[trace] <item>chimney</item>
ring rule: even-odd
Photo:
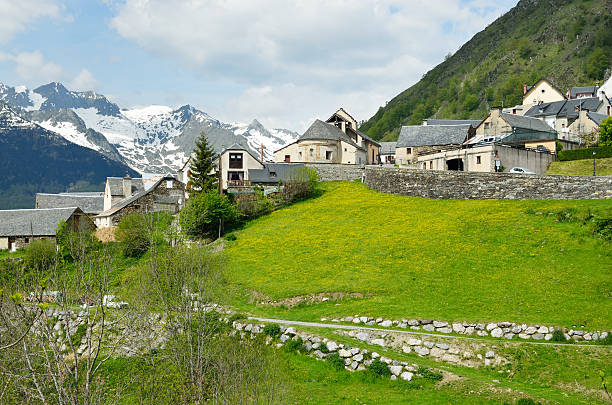
[[[132,182],[128,172],[123,179],[123,193],[125,198],[131,197],[132,193]]]
[[[525,83],[523,86],[523,94],[525,95],[527,92],[527,86]]]
[[[491,117],[498,117],[501,115],[502,109],[501,107],[492,107],[490,113]]]

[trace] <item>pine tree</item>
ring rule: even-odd
[[[216,187],[217,185],[217,176],[212,172],[215,167],[216,153],[209,143],[203,131],[202,131],[196,142],[196,146],[189,169],[190,173],[188,184],[188,189],[193,192],[207,191]]]

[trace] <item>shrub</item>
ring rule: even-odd
[[[49,269],[54,264],[56,257],[56,245],[53,240],[47,239],[40,239],[32,241],[27,247],[26,245],[24,259],[25,263],[28,268],[35,271],[44,271]]]
[[[265,334],[272,337],[276,337],[280,335],[281,334],[280,327],[279,325],[275,324],[269,324],[265,325],[264,330],[263,330]]]
[[[378,359],[374,359],[368,368],[368,371],[378,376],[389,377],[391,374],[389,367]]]
[[[442,374],[428,368],[423,367],[419,367],[417,374],[419,374],[425,379],[426,379],[433,381],[437,381],[435,382],[442,380],[443,378]]]
[[[115,237],[122,247],[123,255],[130,257],[136,257],[145,253],[149,248],[151,244],[151,240],[146,216],[142,214],[132,213],[123,217],[120,221],[115,232]]]
[[[305,348],[304,348],[302,339],[299,337],[295,337],[295,338],[288,340],[285,345],[286,350],[290,352],[294,352],[298,351],[301,352],[305,352]]]
[[[556,342],[566,342],[567,340],[566,336],[565,335],[562,330],[558,329],[556,329],[552,334],[552,336],[551,341]]]
[[[599,147],[588,148],[580,149],[568,150],[564,150],[558,153],[558,157],[560,161],[565,161],[587,159],[593,159],[593,152],[596,152],[595,159],[612,157],[612,146],[601,146]]]
[[[612,345],[612,333],[608,332],[608,334],[605,339],[601,340],[600,343],[604,345]]]
[[[186,205],[180,214],[180,224],[183,231],[188,235],[194,237],[201,237],[206,236],[214,238],[219,230],[221,230],[225,227],[230,227],[236,223],[239,217],[239,211],[230,201],[226,195],[220,194],[215,190],[199,193],[191,196]]]
[[[237,239],[236,235],[232,233],[233,234],[229,234],[224,238],[228,241],[235,241]]]
[[[337,370],[343,370],[345,366],[345,362],[344,359],[339,356],[338,353],[333,353],[328,355],[326,359],[332,366],[334,368]]]
[[[240,212],[247,218],[255,218],[269,213],[273,211],[273,206],[272,202],[261,193],[254,194],[245,194],[237,198],[237,207]]]
[[[608,217],[604,218],[596,218],[594,221],[594,233],[598,235],[607,240],[612,240],[612,217]]]
[[[602,146],[612,147],[612,118],[608,117],[601,122],[600,127],[599,141],[599,145]]]
[[[290,203],[310,197],[314,194],[316,185],[318,178],[317,172],[315,170],[306,168],[296,169],[292,175],[289,181],[285,182],[283,192],[284,200]]]
[[[555,214],[556,218],[559,222],[569,222],[574,221],[577,210],[573,208],[567,208],[560,211],[559,211]]]
[[[517,400],[517,405],[536,405],[541,404],[538,402],[536,403],[533,399],[529,398],[521,398]]]

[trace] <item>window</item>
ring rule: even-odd
[[[236,169],[242,169],[243,167],[243,157],[242,153],[230,153],[229,158],[229,168]]]
[[[424,170],[428,168],[427,167],[426,163],[423,163],[423,168]]]
[[[407,148],[406,151],[407,154],[412,154],[412,152],[411,148]]]
[[[290,163],[291,159],[290,155],[285,155],[284,161],[287,163]],[[299,156],[301,159],[302,154],[303,153],[299,152]]]
[[[481,156],[477,156],[476,159],[476,164],[481,164]]]
[[[314,156],[314,150],[315,149],[311,148],[309,150],[309,156],[312,157]]]
[[[301,151],[299,152],[298,153],[299,158],[302,158],[303,155]]]
[[[332,158],[332,152],[330,151],[326,151],[326,160],[331,160]]]
[[[565,128],[565,123],[562,123],[562,128]]]
[[[276,175],[276,172],[271,171],[270,173],[270,177],[274,177],[275,179]]]
[[[484,129],[490,129],[491,125],[491,123],[490,122],[486,122],[485,124],[484,122]]]
[[[429,164],[429,168],[432,169],[433,169],[433,161],[430,161]]]
[[[544,93],[545,93],[545,89],[542,89],[541,92]]]
[[[166,183],[166,188],[168,189],[172,189],[173,187],[173,181],[171,180],[167,180]]]
[[[344,152],[347,152],[347,148],[344,148]]]

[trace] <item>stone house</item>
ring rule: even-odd
[[[578,134],[581,140],[586,140],[589,136],[593,137],[592,141],[595,142],[598,140],[598,135],[600,128],[601,122],[610,117],[606,115],[588,111],[582,110],[579,114],[578,118],[571,123],[567,129],[568,134]]]
[[[396,162],[396,150],[397,142],[381,142],[380,150],[379,154],[380,158],[380,163],[385,164],[394,165]]]
[[[175,176],[169,175],[165,175],[150,187],[145,189],[144,187],[135,193],[123,199],[118,201],[110,208],[101,213],[94,218],[96,226],[100,228],[110,227],[118,225],[122,217],[131,213],[139,213],[168,212],[172,214],[177,214],[184,205],[185,199],[185,185],[181,182],[177,180]],[[126,193],[136,188],[131,184],[131,179],[125,177],[123,187],[125,187]]]
[[[131,178],[127,173],[124,178],[116,177],[108,177],[106,181],[104,193],[104,200],[103,211],[107,211],[120,202],[137,194],[145,190],[144,182],[142,178]]]
[[[342,108],[337,111],[325,122],[317,119],[298,140],[274,152],[274,162],[297,163],[323,163],[361,165],[378,163],[380,144],[357,129],[357,121]]]
[[[83,212],[92,217],[101,213],[104,209],[104,192],[76,192],[74,193],[59,193],[55,194],[47,193],[36,193],[36,199],[35,208],[40,209],[77,207],[81,209]]]
[[[0,250],[7,250],[14,251],[25,247],[34,240],[45,239],[49,239],[56,240],[57,228],[62,221],[66,223],[69,229],[76,231],[95,230],[94,222],[79,207],[68,207],[66,208],[32,209],[4,210],[0,211]]]
[[[552,85],[547,79],[542,78],[536,82],[533,86],[524,85],[523,91],[524,92],[522,105],[526,106],[565,100],[565,97],[563,93]]]
[[[420,154],[429,153],[459,147],[473,134],[474,129],[472,122],[448,121],[449,125],[433,125],[429,119],[427,125],[402,126],[396,145],[395,155],[396,163],[402,167],[414,165],[418,162],[418,158]]]
[[[490,113],[476,128],[476,136],[469,140],[468,144],[473,145],[480,142],[493,143],[500,143],[534,149],[542,147],[554,154],[556,149],[557,132],[542,120],[525,116],[503,113],[500,108],[493,108]]]

